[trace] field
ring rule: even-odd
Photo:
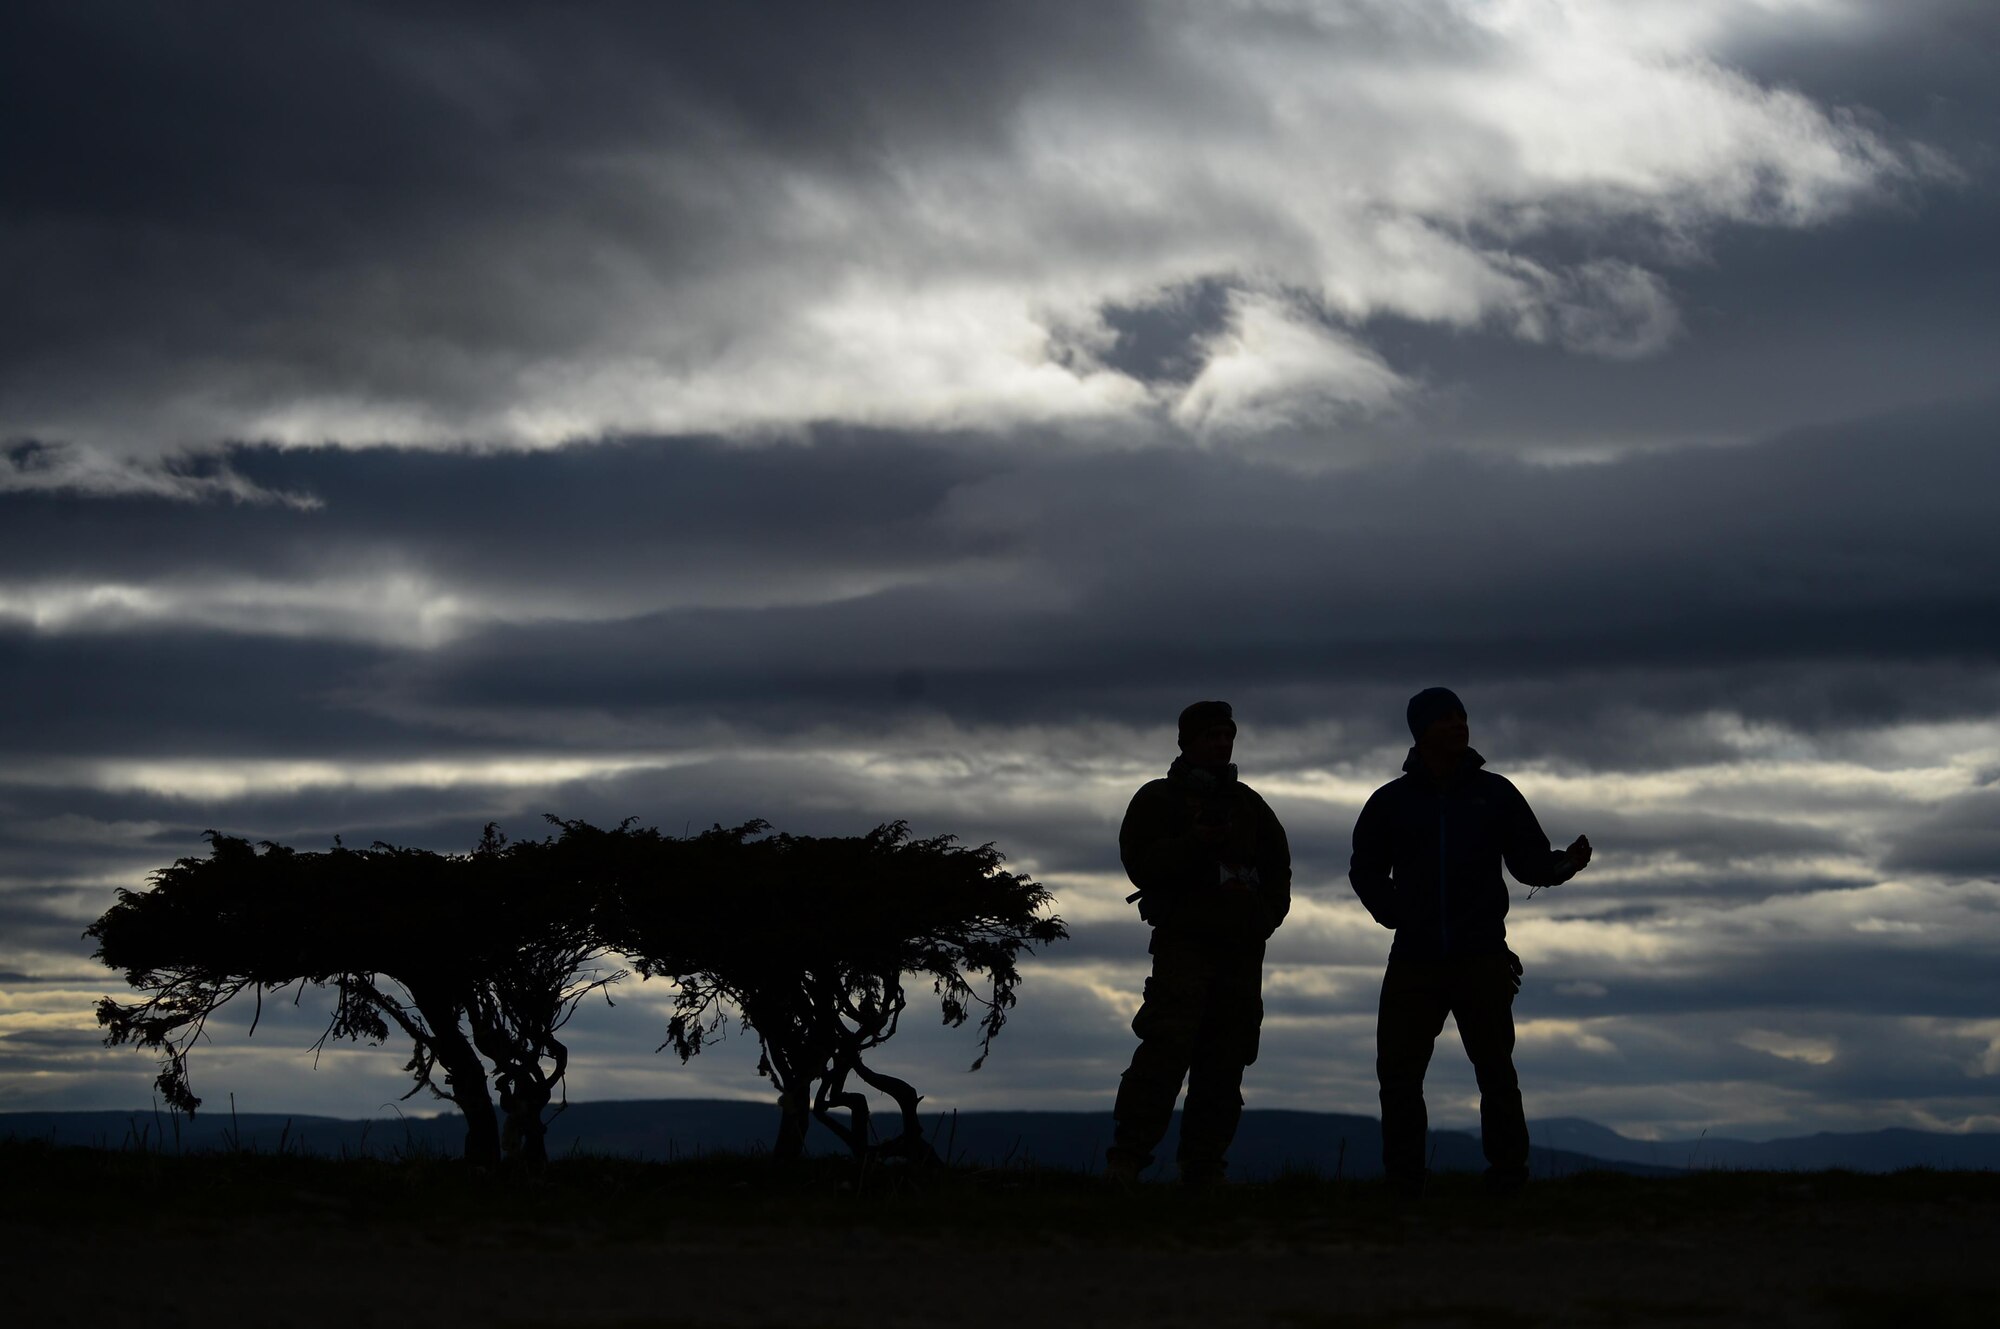
[[[1444,1177],[1420,1203],[1394,1201],[1378,1183],[1301,1176],[1201,1193],[1155,1184],[1124,1193],[1078,1173],[1021,1169],[873,1169],[825,1159],[785,1170],[762,1158],[710,1158],[663,1164],[576,1157],[533,1172],[478,1172],[441,1159],[331,1160],[267,1154],[168,1155],[0,1143],[0,1193],[11,1322],[25,1325],[578,1326],[582,1329],[694,1329],[701,1326],[1188,1326],[1708,1325],[1949,1326],[1992,1323],[2000,1174],[1721,1173],[1661,1179],[1595,1173],[1536,1183],[1514,1200],[1489,1200],[1471,1177]]]

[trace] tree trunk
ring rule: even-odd
[[[497,1119],[491,1101],[481,1088],[476,1094],[461,1094],[454,1089],[453,1099],[465,1117],[466,1129],[463,1158],[468,1163],[487,1165],[499,1164],[502,1157]]]
[[[542,1115],[567,1067],[567,1047],[549,1035],[540,1041],[548,1047],[557,1065],[552,1075],[543,1074],[535,1041],[527,1035],[513,1035],[489,1022],[492,1012],[476,1007],[468,1012],[473,1031],[473,1045],[493,1064],[493,1081],[498,1097],[502,1127],[500,1141],[503,1157],[533,1164],[546,1163],[546,1125]]]
[[[545,1083],[524,1076],[516,1079],[513,1091],[503,1093],[501,1105],[506,1119],[502,1143],[507,1157],[537,1165],[547,1162],[546,1126],[541,1115],[551,1096],[549,1088]]]
[[[856,1058],[853,1069],[863,1082],[892,1098],[899,1106],[904,1129],[899,1136],[882,1144],[879,1152],[885,1155],[899,1155],[917,1161],[936,1161],[935,1151],[925,1139],[918,1113],[918,1105],[923,1099],[909,1083],[893,1076],[872,1070]]]
[[[463,1159],[476,1164],[498,1164],[502,1155],[498,1120],[486,1082],[485,1065],[458,1027],[458,1006],[409,988],[430,1031],[432,1048],[438,1064],[445,1069],[450,1097],[459,1108],[467,1123]]]
[[[865,1095],[845,1090],[846,1071],[837,1068],[820,1083],[812,1115],[845,1143],[858,1161],[864,1159],[871,1149],[870,1109]],[[844,1125],[834,1118],[833,1111],[844,1108],[849,1114],[848,1122]]]
[[[780,1126],[773,1148],[773,1157],[780,1161],[789,1162],[798,1160],[803,1154],[806,1136],[812,1121],[809,1102],[803,1094],[781,1089],[779,1101],[781,1112]]]
[[[438,1047],[438,1062],[446,1068],[451,1098],[464,1115],[466,1130],[463,1158],[471,1164],[497,1164],[502,1158],[498,1120],[492,1100],[485,1086],[483,1065],[462,1038],[454,1038],[457,1048]]]
[[[805,1062],[796,1049],[777,1044],[763,1031],[768,1027],[779,1027],[774,1020],[760,1020],[760,1013],[747,1012],[752,1028],[759,1030],[762,1053],[758,1071],[770,1079],[779,1091],[780,1125],[773,1147],[773,1158],[782,1162],[797,1161],[802,1155],[811,1120],[813,1078],[799,1069]]]

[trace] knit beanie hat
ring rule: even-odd
[[[1220,724],[1228,724],[1234,729],[1233,712],[1229,703],[1217,700],[1193,702],[1180,713],[1178,724],[1178,743],[1184,749],[1191,739],[1207,729]]]
[[[1456,694],[1448,688],[1431,686],[1409,699],[1406,717],[1413,740],[1419,740],[1435,720],[1455,714],[1466,714],[1466,709]]]

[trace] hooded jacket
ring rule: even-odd
[[[1196,766],[1183,758],[1176,758],[1167,777],[1144,784],[1131,801],[1119,834],[1121,860],[1134,886],[1142,918],[1159,928],[1198,930],[1219,940],[1262,941],[1273,932],[1289,911],[1291,866],[1288,843],[1280,822],[1259,794],[1238,779],[1233,765],[1214,770]],[[1248,892],[1223,889],[1223,863],[1253,869],[1256,879]],[[1223,827],[1220,839],[1213,842],[1198,829],[1201,822]]]
[[[1509,891],[1501,875],[1502,862],[1517,880],[1531,887],[1553,886],[1568,880],[1576,872],[1566,852],[1553,849],[1523,796],[1507,778],[1483,769],[1485,759],[1468,747],[1456,774],[1442,785],[1429,774],[1413,746],[1404,764],[1404,776],[1378,789],[1366,803],[1355,826],[1349,878],[1355,892],[1379,924],[1395,930],[1391,959],[1467,958],[1504,952]]]

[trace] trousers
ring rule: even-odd
[[[1257,1059],[1262,1016],[1261,981],[1264,943],[1156,929],[1151,946],[1153,965],[1133,1027],[1141,1042],[1121,1080],[1114,1108],[1113,1159],[1120,1156],[1137,1169],[1149,1165],[1168,1128],[1184,1081],[1187,1087],[1177,1158],[1183,1178],[1199,1180],[1220,1176],[1242,1113],[1241,1084],[1245,1068]]]
[[[1426,1172],[1427,1113],[1422,1083],[1447,1014],[1454,1018],[1479,1087],[1482,1147],[1491,1179],[1521,1181],[1528,1176],[1529,1137],[1512,1054],[1516,1040],[1511,1006],[1516,988],[1510,953],[1504,952],[1458,960],[1391,960],[1382,984],[1377,1023],[1377,1075],[1380,1089],[1384,1169],[1390,1180],[1418,1181]]]

